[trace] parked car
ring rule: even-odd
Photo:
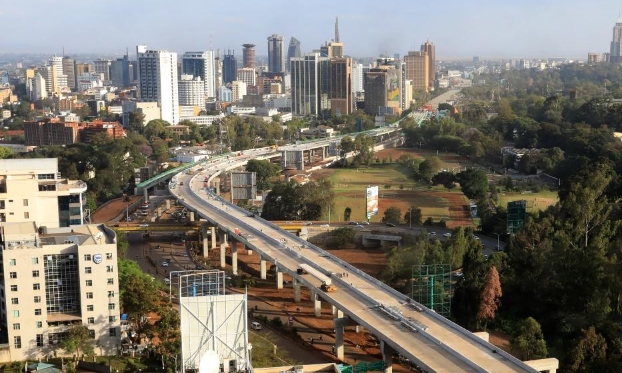
[[[447,237],[447,238],[451,237],[451,233],[445,233],[444,232],[443,237]]]
[[[169,265],[169,263],[165,261],[162,263],[163,268],[164,267],[168,267]]]
[[[385,225],[388,227],[395,227],[396,225],[392,223],[386,223]]]
[[[357,225],[359,224],[355,221],[351,221],[347,224],[352,225]]]
[[[368,225],[371,224],[367,221],[363,221],[359,224],[364,225]]]

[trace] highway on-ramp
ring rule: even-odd
[[[250,217],[248,213],[203,189],[203,180],[207,173],[212,176],[223,170],[241,166],[250,159],[257,158],[266,153],[268,149],[257,149],[243,152],[238,157],[201,166],[203,174],[178,174],[175,179],[176,188],[170,190],[181,202],[200,216],[228,232],[234,239],[244,243],[250,248],[316,292],[322,298],[340,309],[355,322],[365,327],[397,352],[415,362],[428,372],[537,372],[524,363],[428,309],[415,304],[412,300],[337,258],[264,220],[257,217]],[[301,263],[309,264],[332,278],[337,291],[328,293],[320,292],[320,281],[308,275],[299,275],[295,272]],[[330,274],[347,272],[349,276],[340,278]]]

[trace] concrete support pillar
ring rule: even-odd
[[[188,214],[188,221],[191,222],[196,221],[194,220],[195,216],[195,213],[193,211],[189,211]]]
[[[165,202],[166,210],[169,210],[171,207],[171,202],[168,198]]]
[[[336,316],[338,318],[343,318],[344,316],[344,314],[342,310],[337,309]]]
[[[381,351],[385,365],[384,370],[383,368],[383,373],[392,373],[392,358],[395,353],[395,350],[384,341],[381,341]]]
[[[238,242],[232,239],[231,242],[231,249],[232,267],[232,271],[233,275],[237,275],[238,273],[238,263],[237,252]]]
[[[144,202],[149,202],[149,199],[148,190],[146,187],[143,191]]]
[[[312,164],[313,160],[313,149],[310,149],[308,153],[308,164]]]
[[[156,215],[159,219],[162,215],[162,208],[160,207],[159,206],[156,210]]]
[[[332,305],[331,306],[332,315],[336,315],[338,310],[338,308],[336,306]]]
[[[294,291],[294,301],[298,303],[299,302],[301,302],[301,284],[294,278],[292,282]]]
[[[260,260],[260,278],[263,280],[265,280],[267,276],[267,272],[266,267],[267,267],[266,262],[267,261],[262,258]]]
[[[202,238],[202,253],[203,257],[208,257],[209,255],[208,236],[207,234],[208,230],[207,224],[202,224],[201,228]]]
[[[280,290],[281,289],[283,289],[283,273],[278,270],[278,268],[277,267],[276,278],[276,288]]]
[[[321,317],[321,299],[317,293],[313,292],[312,293],[312,300],[314,303],[314,313],[316,317]]]
[[[227,242],[226,241],[226,234],[223,232],[219,232],[220,244],[220,264],[221,268],[225,268],[226,266],[226,262],[225,258]]]
[[[344,360],[344,327],[342,326],[337,326],[337,319],[335,319],[335,342],[334,349],[336,357],[340,360]]]
[[[299,156],[300,162],[300,170],[304,170],[305,168],[304,155],[304,151],[300,151],[300,158]]]
[[[252,250],[248,248],[245,250],[247,251],[247,255],[249,255],[249,256],[253,254],[253,250]]]
[[[210,227],[211,237],[211,248],[214,249],[215,249],[217,245],[216,228],[214,227]]]
[[[327,153],[327,149],[326,147],[322,147],[322,160],[325,160]]]

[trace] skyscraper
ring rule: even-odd
[[[412,81],[413,90],[424,90],[427,92],[429,89],[429,57],[426,52],[421,51],[417,52],[409,51],[405,57],[404,55],[405,69],[405,79]]]
[[[610,48],[610,54],[609,59],[612,64],[616,64],[622,62],[622,17],[619,17],[613,29],[613,37]]]
[[[67,76],[67,85],[70,89],[75,90],[77,86],[76,81],[76,63],[74,59],[65,56],[62,60],[62,66],[63,74]]]
[[[285,73],[285,59],[283,37],[276,34],[274,34],[268,37],[268,72],[279,73]]]
[[[290,72],[291,70],[290,66],[291,62],[290,63],[291,58],[295,57],[299,57],[301,56],[300,41],[294,37],[291,37],[288,48],[287,59],[286,63],[287,71]]]
[[[231,83],[237,79],[237,61],[232,51],[230,50],[224,55],[223,62],[223,84]]]
[[[161,50],[147,50],[146,45],[138,45],[137,50],[138,78],[138,88],[139,96],[142,101],[148,101],[157,102],[160,106],[161,118],[173,125],[177,124],[179,120],[178,82],[177,65],[177,54]]]
[[[103,76],[102,80],[107,81],[111,80],[110,79],[110,71],[111,61],[106,59],[98,59],[93,62],[94,70],[94,72],[99,74],[103,74]]]
[[[216,97],[215,74],[215,63],[213,53],[212,51],[204,51],[202,52],[186,52],[182,58],[182,73],[201,77],[201,78],[205,85],[205,98]]]
[[[255,68],[255,45],[253,44],[243,44],[243,68]]]
[[[205,98],[204,85],[200,77],[196,76],[182,74],[178,83],[179,97],[179,106],[197,106],[201,108],[205,108]]]
[[[434,87],[434,82],[436,79],[435,55],[435,46],[427,40],[424,44],[421,45],[421,52],[425,52],[428,57],[428,65],[427,69],[428,81],[428,86],[429,84],[428,90]]]
[[[331,112],[334,114],[346,115],[351,114],[353,106],[352,93],[352,58],[332,58],[329,64]]]
[[[130,75],[130,63],[129,59],[126,54],[123,58],[119,58],[111,62],[110,69],[110,78],[113,86],[120,88],[130,87],[131,82]]]
[[[55,72],[56,87],[60,90],[64,88],[68,87],[67,80],[67,76],[63,72],[63,57],[54,56],[49,59],[48,63],[49,65]]]
[[[329,58],[320,56],[320,53],[310,53],[300,57],[294,57],[291,61],[291,91],[292,113],[299,116],[310,115],[319,115],[325,110],[329,109],[330,80],[329,67]]]

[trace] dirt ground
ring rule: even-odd
[[[118,216],[125,210],[128,205],[133,203],[142,197],[140,196],[130,196],[130,202],[123,201],[123,198],[118,198],[111,201],[105,205],[101,206],[97,209],[91,214],[91,221],[94,223],[107,223],[111,220]]]

